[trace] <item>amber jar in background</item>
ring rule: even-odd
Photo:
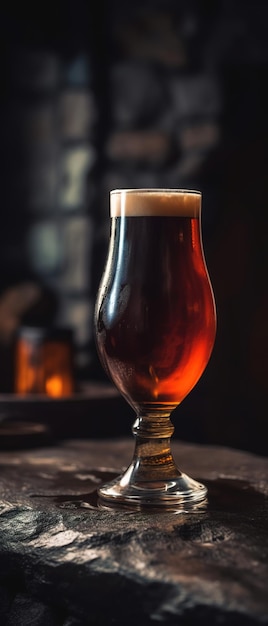
[[[18,394],[44,394],[53,397],[61,397],[71,395],[74,391],[75,386],[74,381],[73,346],[73,335],[71,329],[61,328],[45,328],[28,326],[24,326],[19,329],[17,336],[15,348],[15,370],[14,391]]]

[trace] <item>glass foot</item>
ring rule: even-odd
[[[173,480],[163,481],[152,481],[141,483],[128,483],[128,478],[127,473],[119,477],[99,488],[98,493],[101,502],[110,506],[125,505],[141,509],[151,507],[160,509],[164,508],[168,509],[176,507],[180,508],[190,504],[190,509],[193,504],[201,502],[205,500],[207,495],[207,488],[202,484],[182,473]]]

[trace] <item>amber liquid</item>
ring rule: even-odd
[[[150,406],[159,406],[165,404],[172,409],[180,403],[195,385],[205,369],[211,354],[215,338],[216,322],[214,299],[202,249],[199,219],[179,216],[163,217],[155,216],[113,217],[112,222],[109,257],[97,299],[95,325],[97,346],[102,364],[121,393],[135,409]]]

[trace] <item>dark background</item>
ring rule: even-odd
[[[106,380],[95,351],[92,320],[95,297],[106,253],[109,229],[108,216],[109,190],[116,187],[193,187],[203,191],[203,235],[206,258],[215,293],[218,316],[218,331],[212,358],[200,382],[176,412],[176,436],[193,441],[223,444],[267,454],[268,304],[267,277],[267,126],[268,6],[266,2],[194,2],[186,1],[79,2],[10,3],[1,10],[1,157],[0,304],[0,393],[12,392],[14,367],[12,347],[17,328],[23,323],[52,323],[73,328],[76,348],[76,375],[79,380]],[[129,433],[129,424],[122,420],[122,434]]]

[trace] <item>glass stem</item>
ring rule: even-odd
[[[133,461],[128,471],[128,477],[131,482],[136,484],[149,482],[153,483],[176,479],[182,475],[175,463],[171,452],[170,439],[174,432],[174,428],[170,418],[170,413],[164,414],[139,414],[132,427],[132,431],[136,441]]]

